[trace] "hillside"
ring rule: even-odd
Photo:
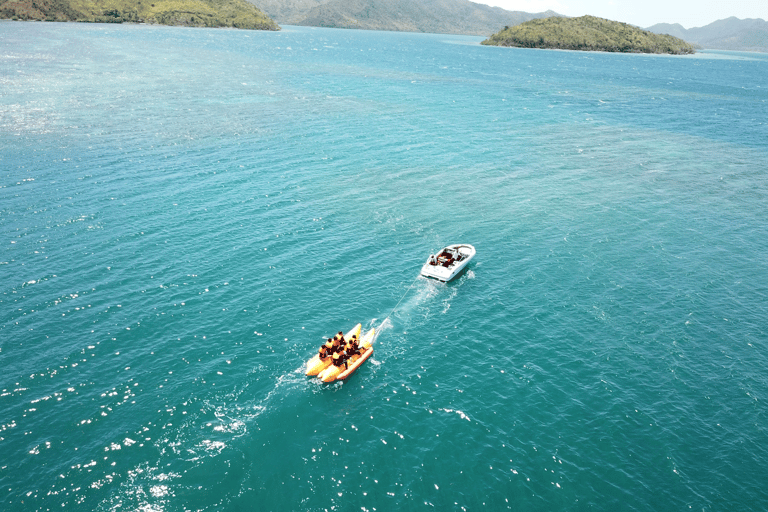
[[[253,5],[245,0],[143,0],[107,0],[0,0],[0,18],[26,20],[99,22],[119,23],[127,22],[207,27],[228,27],[248,29],[279,30],[279,26],[271,19]]]
[[[552,18],[532,20],[513,27],[507,28],[485,40],[481,44],[489,45],[593,51],[644,53],[691,54],[696,50],[688,43],[672,36],[655,34],[624,23],[604,19],[591,16],[584,16],[576,18]]]
[[[686,29],[681,25],[677,23],[673,24],[661,23],[645,29],[651,32],[658,34],[665,34],[680,38],[686,40]]]
[[[499,30],[506,25],[515,25],[533,19],[558,15],[551,11],[536,14],[506,10],[464,0],[249,0],[279,23],[308,26],[398,31],[479,35],[485,36]]]
[[[300,25],[302,20],[306,17],[308,12],[313,8],[323,4],[326,0],[248,0],[253,4],[281,25]]]
[[[658,34],[668,34],[678,37],[707,49],[717,49],[737,51],[751,51],[768,52],[768,22],[761,19],[740,19],[733,17],[717,21],[705,26],[687,30],[678,24],[658,24],[648,28],[647,30]]]

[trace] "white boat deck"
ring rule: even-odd
[[[431,255],[422,267],[420,275],[446,282],[456,277],[469,263],[476,254],[476,250],[472,245],[466,244],[454,244],[446,247],[435,255]]]

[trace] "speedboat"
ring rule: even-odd
[[[433,278],[445,282],[447,282],[456,277],[469,263],[476,254],[476,250],[472,245],[466,244],[454,244],[446,247],[436,254],[430,255],[420,272],[421,276]]]

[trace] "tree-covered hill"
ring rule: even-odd
[[[263,12],[245,0],[0,0],[0,18],[19,20],[67,21],[120,23],[126,22],[207,27],[226,27],[267,30],[279,30],[279,26]]]
[[[376,30],[478,35],[486,36],[499,30],[506,25],[512,26],[531,19],[558,15],[550,10],[545,13],[531,13],[512,11],[464,0],[249,0],[280,23],[295,25]]]
[[[667,35],[655,34],[628,24],[590,16],[584,16],[576,18],[566,18],[556,17],[532,20],[513,27],[507,27],[481,43],[487,45],[595,51],[642,53],[690,54],[695,52],[694,47],[681,39]]]

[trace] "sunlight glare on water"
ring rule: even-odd
[[[6,22],[0,32],[0,233],[0,498],[3,510],[436,510],[756,510],[766,508],[766,357],[768,56],[707,51],[688,58],[481,47],[476,37],[285,27],[280,33],[145,26]],[[374,355],[346,381],[326,384],[304,375],[304,364],[326,338],[358,323],[377,330]],[[448,284],[416,277],[428,255],[451,243],[471,243],[478,253],[466,272]]]

